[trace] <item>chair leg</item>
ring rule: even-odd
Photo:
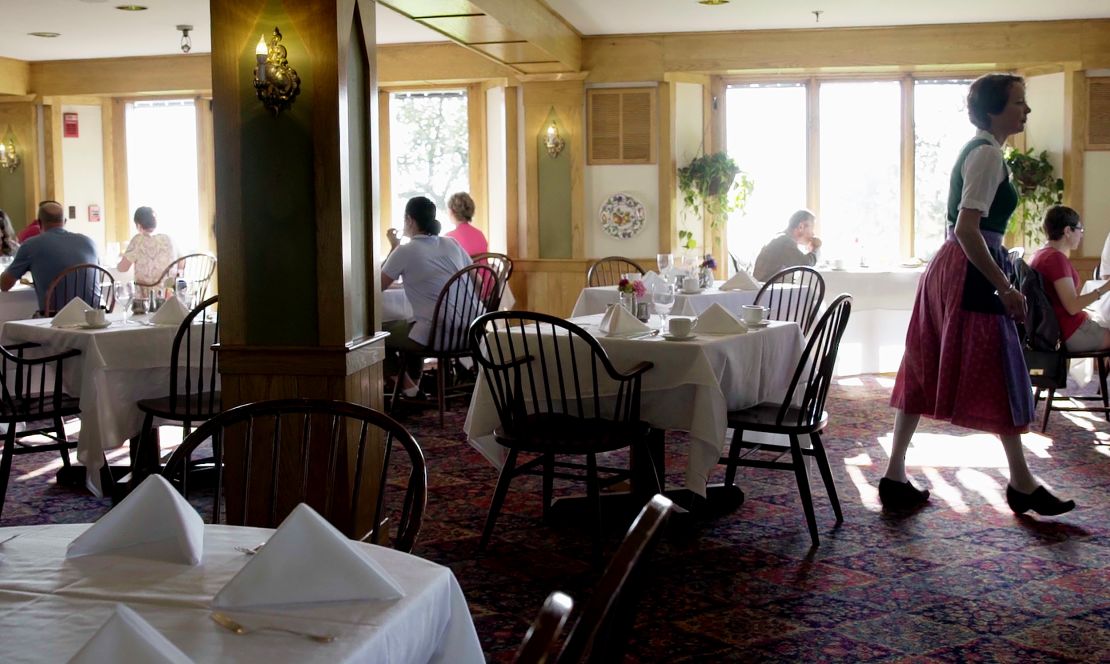
[[[545,521],[549,519],[551,505],[553,498],[553,488],[554,458],[553,454],[548,453],[543,455],[543,491],[542,495],[543,503],[543,517]]]
[[[736,428],[730,444],[724,482],[724,486],[728,487],[734,485],[742,438],[742,429]]]
[[[1034,410],[1035,410],[1041,398],[1042,388],[1038,387],[1034,391]]]
[[[69,453],[69,447],[64,428],[64,423],[61,417],[54,417],[55,433],[61,446],[59,450],[64,468],[69,468],[71,465]]]
[[[1048,392],[1046,400],[1044,414],[1042,424],[1042,434],[1046,431],[1049,418],[1052,408],[1055,390],[1055,388],[1048,388]]]
[[[152,414],[145,414],[143,425],[138,442],[138,448],[134,455],[131,472],[131,489],[135,488],[148,476],[152,455],[156,466],[159,452],[156,442],[153,450],[151,449],[154,438],[154,418]]]
[[[447,361],[441,359],[437,363],[437,399],[439,411],[439,425],[441,429],[444,427],[444,422],[445,404],[446,400],[445,395],[446,385]]]
[[[814,548],[819,545],[819,539],[808,476],[803,454],[800,447],[800,443],[796,435],[790,434],[790,441],[792,460],[799,492]]]
[[[517,455],[517,450],[510,450],[500,473],[481,538],[479,544],[479,551],[484,551],[492,534],[495,523],[514,473]]]
[[[398,363],[401,368],[398,374],[395,378],[395,382],[389,405],[389,415],[395,413],[402,382],[405,374],[405,369],[407,357],[405,353],[400,353]]]
[[[1098,367],[1099,379],[1099,391],[1103,404],[1104,411],[1103,411],[1105,419],[1110,423],[1110,395],[1107,394],[1106,383],[1107,385],[1107,368],[1104,362],[1104,358],[1094,358]]]
[[[833,479],[829,462],[819,434],[815,432],[811,434],[811,443],[814,451],[814,455],[821,473],[824,484],[835,514],[838,523],[843,521],[843,516],[835,484]]]
[[[587,455],[587,498],[594,516],[593,533],[593,560],[599,565],[603,562],[602,553],[602,543],[603,529],[600,493],[600,487],[597,470],[596,455],[591,453]]]
[[[15,431],[16,427],[16,423],[8,423],[8,431],[4,437],[3,449],[0,453],[0,517],[2,517],[6,494],[6,490],[8,485],[14,451],[16,435]]]

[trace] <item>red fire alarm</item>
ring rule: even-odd
[[[65,112],[63,115],[63,136],[76,138],[79,137],[78,113],[74,112]]]
[[[101,210],[99,205],[88,205],[88,222],[101,222]]]

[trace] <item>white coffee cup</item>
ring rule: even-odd
[[[740,310],[741,320],[746,324],[758,324],[762,322],[767,312],[765,307],[757,305],[742,305]]]
[[[691,318],[678,316],[680,317],[672,317],[668,319],[668,331],[671,336],[680,338],[689,336],[692,331],[694,321]]]
[[[86,323],[89,325],[103,325],[106,320],[105,310],[98,308],[86,310],[85,315]]]
[[[837,258],[830,261],[831,268],[835,270],[840,270],[844,269],[844,263],[843,259]]]
[[[698,278],[694,276],[688,276],[683,279],[682,284],[683,291],[690,293],[691,292],[698,292],[700,284]]]

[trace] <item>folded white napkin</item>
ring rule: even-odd
[[[126,662],[130,664],[191,664],[192,660],[139,615],[124,605],[118,604],[113,614],[85,645],[69,660],[69,664],[100,664],[104,662]]]
[[[67,549],[67,558],[106,554],[171,562],[195,566],[201,563],[203,548],[204,524],[196,510],[160,475],[152,475],[145,480],[126,498],[70,543]]]
[[[718,303],[714,303],[700,314],[694,328],[695,333],[716,334],[734,334],[743,333],[748,330],[739,319]]]
[[[79,297],[74,297],[54,315],[51,321],[51,326],[55,327],[68,326],[82,324],[86,323],[85,312],[91,310],[91,307],[83,300]]]
[[[650,331],[649,327],[634,316],[625,308],[619,305],[613,305],[608,308],[599,325],[600,331],[609,336],[627,335]]]
[[[640,278],[649,293],[658,285],[666,283],[664,279],[658,274],[653,271],[649,271]]]
[[[250,560],[215,596],[212,606],[222,608],[241,608],[291,604],[395,599],[405,596],[401,586],[375,561],[367,554],[360,543],[348,539],[303,502],[295,508],[258,552]]]
[[[189,309],[183,305],[177,297],[171,297],[166,300],[152,316],[149,322],[162,325],[180,325],[189,313]]]
[[[736,274],[721,285],[719,289],[723,291],[734,290],[744,290],[742,291],[757,290],[760,288],[760,283],[756,281],[753,277],[746,272],[741,270]]]

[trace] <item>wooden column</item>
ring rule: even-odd
[[[266,399],[294,397],[338,399],[381,408],[383,344],[380,328],[380,275],[374,246],[380,241],[378,210],[378,103],[375,54],[375,4],[367,0],[210,0],[212,31],[213,132],[215,151],[216,234],[220,255],[219,271],[221,330],[220,366],[224,407]],[[255,47],[261,34],[268,36],[279,26],[290,64],[298,72],[302,87],[291,108],[274,115],[262,106],[254,90]],[[301,468],[282,462],[282,472],[299,473]]]

